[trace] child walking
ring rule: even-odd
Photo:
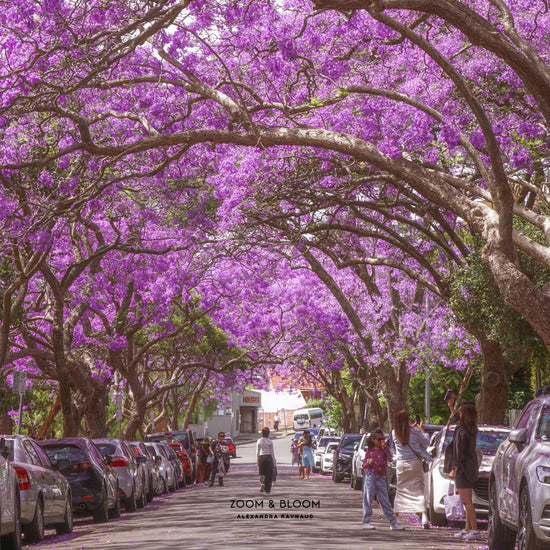
[[[372,432],[367,441],[367,448],[363,465],[364,472],[363,495],[363,529],[376,529],[371,522],[372,512],[372,502],[375,496],[384,513],[390,524],[390,528],[394,530],[402,530],[406,529],[398,522],[390,503],[387,491],[386,480],[387,464],[392,458],[391,452],[384,443],[385,439],[382,429],[377,429]]]

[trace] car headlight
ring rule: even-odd
[[[542,483],[550,484],[550,467],[548,466],[538,466],[536,469],[537,476],[538,480]]]

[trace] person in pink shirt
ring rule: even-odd
[[[376,528],[371,522],[372,512],[372,503],[375,496],[386,517],[390,523],[390,528],[394,530],[404,530],[404,527],[400,525],[394,513],[390,503],[387,490],[386,479],[387,463],[393,459],[390,450],[385,444],[384,432],[380,429],[376,429],[370,435],[367,441],[367,448],[363,464],[364,475],[363,490],[363,528],[371,530]]]

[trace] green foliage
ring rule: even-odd
[[[441,365],[430,365],[430,371],[435,371],[430,376],[430,423],[435,424],[444,424],[449,420],[450,411],[444,399],[445,392],[449,386],[456,393],[460,387],[461,379],[460,374],[455,371]],[[421,418],[425,421],[425,372],[419,372],[411,377],[407,403],[407,407],[413,419],[415,414],[420,414]],[[463,395],[463,400],[474,402],[476,394],[480,391],[479,377],[473,376],[469,386]]]
[[[548,351],[541,339],[527,322],[501,298],[498,288],[488,268],[481,258],[482,242],[476,237],[470,237],[471,252],[465,264],[454,271],[451,287],[452,295],[449,304],[460,323],[469,330],[482,330],[488,338],[498,341],[506,357],[514,361],[523,363],[531,357],[538,357],[537,363],[548,364]],[[550,270],[538,264],[520,252],[519,257],[522,271],[540,286],[550,279]],[[540,241],[540,234],[532,236]]]
[[[333,398],[329,398],[327,399],[313,399],[309,405],[312,407],[318,407],[323,409],[327,426],[338,430],[342,430],[342,423],[343,413],[341,404]]]

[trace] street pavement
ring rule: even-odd
[[[98,525],[87,519],[76,520],[73,534],[62,536],[49,535],[43,542],[26,548],[40,547],[54,550],[105,549],[129,550],[142,549],[160,549],[211,550],[233,548],[244,548],[268,550],[322,550],[348,548],[371,550],[481,549],[486,547],[486,536],[482,542],[468,544],[452,538],[458,527],[423,530],[416,516],[400,516],[400,522],[407,527],[403,532],[391,531],[380,509],[375,505],[373,522],[377,530],[367,531],[361,527],[361,492],[351,489],[348,483],[335,484],[328,476],[312,475],[309,481],[298,479],[297,467],[290,467],[289,437],[279,437],[274,440],[279,469],[278,479],[270,495],[259,494],[259,483],[254,457],[254,442],[237,444],[238,458],[233,459],[224,487],[200,485],[182,489],[169,495],[156,498],[144,509],[132,514],[123,513],[122,518]]]

